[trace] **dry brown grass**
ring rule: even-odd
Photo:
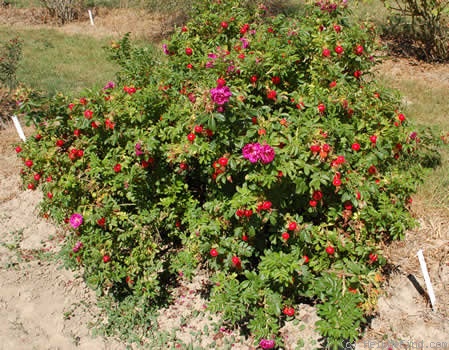
[[[52,28],[66,34],[82,34],[91,36],[97,38],[111,38],[116,39],[121,37],[128,32],[131,33],[131,38],[153,42],[158,41],[169,33],[175,24],[180,24],[184,18],[181,14],[177,13],[169,14],[151,13],[146,10],[141,9],[123,8],[112,9],[104,8],[98,8],[94,9],[94,26],[91,25],[87,14],[78,20],[67,24],[63,26],[59,25],[56,20],[50,17],[47,10],[42,8],[0,8],[0,25],[6,25],[20,29],[24,28],[28,29],[33,28],[39,29],[46,28]]]

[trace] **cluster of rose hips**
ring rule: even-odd
[[[237,209],[236,212],[236,216],[240,218],[244,217],[249,218],[253,215],[253,211],[250,209]]]
[[[84,151],[80,149],[77,149],[73,148],[73,150],[72,148],[68,154],[68,158],[69,157],[71,161],[75,161],[75,160],[83,157],[84,153]]]

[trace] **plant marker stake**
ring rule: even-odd
[[[90,20],[91,25],[94,26],[94,22],[92,12],[89,8],[88,12]]]
[[[11,118],[14,124],[19,136],[21,139],[21,140],[25,142],[26,140],[26,138],[22,128],[18,119],[16,115],[12,115]]]
[[[436,299],[432,285],[430,279],[423,253],[421,248],[417,253],[426,285],[432,308],[433,310],[434,308],[436,303]]]

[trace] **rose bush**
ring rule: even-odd
[[[179,275],[189,279],[200,268],[211,271],[209,309],[231,324],[245,324],[262,349],[283,345],[279,330],[286,318],[294,317],[296,304],[306,301],[316,303],[320,320],[316,325],[330,347],[340,346],[343,340],[355,341],[367,314],[373,311],[381,280],[382,243],[401,238],[414,221],[408,210],[411,195],[423,176],[423,169],[437,159],[433,135],[412,130],[401,110],[399,94],[378,84],[370,74],[378,44],[373,26],[351,22],[345,2],[321,1],[296,17],[267,16],[264,6],[253,7],[231,0],[207,2],[197,7],[197,15],[163,44],[160,55],[146,48],[133,48],[127,35],[110,49],[110,55],[122,66],[117,83],[110,82],[100,91],[89,91],[76,100],[58,94],[36,108],[36,102],[23,93],[20,107],[36,125],[36,135],[20,146],[19,156],[24,160],[23,176],[24,186],[41,187],[46,195],[42,204],[43,214],[68,227],[64,255],[70,267],[82,267],[86,281],[100,292],[122,298],[126,295],[157,304]]]

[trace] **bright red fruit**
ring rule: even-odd
[[[351,211],[353,208],[353,206],[351,202],[347,201],[344,203],[344,209],[347,210]]]
[[[60,139],[56,141],[56,146],[61,147],[64,145],[64,141]]]
[[[77,150],[77,157],[81,158],[84,154],[84,151],[82,150]]]
[[[293,221],[294,222],[290,222],[288,226],[288,230],[292,231],[296,230],[297,226],[297,223]]]
[[[377,140],[377,136],[376,135],[372,135],[371,137],[370,135],[370,140],[372,144],[376,144]]]
[[[320,103],[317,107],[320,114],[323,114],[325,112],[326,108],[326,106],[322,103]]]
[[[181,29],[181,32],[187,32],[188,30],[189,29],[185,26],[184,25]]]
[[[187,136],[188,140],[191,142],[193,142],[195,140],[196,136],[195,134],[191,133],[190,132]]]
[[[322,56],[326,57],[330,57],[331,56],[331,52],[328,48],[324,48],[322,51]]]
[[[108,263],[111,259],[109,255],[104,255],[102,259],[104,263]]]
[[[41,179],[41,175],[39,173],[35,173],[33,177],[35,181],[39,181]]]
[[[330,255],[333,255],[335,252],[335,248],[331,246],[328,246],[326,249],[326,253]]]
[[[81,135],[81,131],[79,129],[75,129],[73,134],[75,135],[73,136],[79,137]]]
[[[360,70],[356,70],[353,74],[355,78],[359,79],[361,77],[362,73]]]
[[[222,23],[221,21],[221,26],[223,29],[227,29],[228,27],[228,23],[224,21]]]
[[[22,150],[23,149],[19,146],[18,145],[15,149],[16,153],[20,153]]]
[[[338,164],[344,164],[345,162],[345,157],[343,156],[338,156],[336,160],[334,161]]]
[[[25,162],[25,166],[30,167],[34,166],[33,165],[33,161],[31,160],[26,160]]]
[[[344,51],[343,47],[339,45],[335,47],[334,51],[339,55],[341,55]]]
[[[217,250],[218,249],[212,248],[209,253],[211,253],[209,254],[213,257],[217,257],[219,254]]]
[[[93,116],[93,111],[92,111],[88,109],[84,111],[84,117],[87,119],[91,119]]]
[[[340,177],[336,176],[334,176],[333,181],[333,185],[337,187],[341,185],[342,183]]]
[[[47,196],[48,199],[52,199],[53,197],[53,195],[50,191],[49,193],[48,191]]]
[[[33,190],[35,189],[35,185],[33,183],[29,183],[27,186],[28,189]]]
[[[329,83],[329,87],[332,88],[336,87],[337,83],[336,81],[333,81]]]
[[[353,143],[351,147],[353,151],[354,150],[355,151],[359,151],[361,147],[360,148],[360,144],[356,143]]]
[[[377,261],[378,260],[378,256],[376,254],[370,253],[369,255],[369,259],[371,263],[373,263]]]
[[[402,122],[404,122],[406,118],[404,114],[400,113],[399,115],[398,113],[398,119]]]
[[[226,80],[223,78],[218,78],[217,81],[217,85],[220,86],[225,86],[226,84]]]
[[[317,190],[316,192],[315,190],[312,196],[313,200],[318,201],[320,201],[322,199],[323,195],[323,193],[321,191]]]
[[[262,204],[262,208],[263,210],[267,210],[271,209],[272,205],[273,204],[269,201],[264,201]]]
[[[273,78],[272,76],[272,80],[271,78],[273,84],[276,85],[280,84],[281,80],[280,77],[276,76],[274,76]]]
[[[335,32],[340,33],[341,31],[341,26],[339,25],[334,25],[333,27],[335,31]]]
[[[181,162],[179,166],[180,168],[180,169],[184,171],[188,169],[188,165],[187,164],[182,162],[182,164]]]
[[[277,92],[273,90],[269,90],[267,93],[267,98],[272,100],[275,101],[276,101],[277,96]]]
[[[103,217],[97,220],[97,224],[102,227],[104,227],[106,222],[106,219]]]
[[[294,316],[295,312],[294,308],[290,306],[285,306],[287,307],[284,307],[283,311],[282,311],[284,315],[291,317]]]
[[[309,205],[312,207],[316,207],[318,203],[317,201],[312,199],[312,200],[309,201]]]
[[[310,260],[308,256],[306,255],[304,255],[303,258],[304,263],[307,264],[309,261]]]
[[[256,75],[254,75],[250,77],[250,82],[254,84],[255,83],[256,83],[258,79]]]
[[[244,34],[249,30],[250,26],[249,24],[244,24],[240,30],[240,33],[243,34]]]
[[[282,239],[285,241],[286,241],[290,238],[290,234],[287,232],[283,232],[281,235]]]
[[[317,153],[321,151],[321,146],[316,144],[310,146],[310,151],[314,153]]]
[[[226,166],[228,163],[228,159],[225,157],[221,157],[220,159],[219,157],[218,163],[222,166]]]
[[[241,261],[239,257],[235,256],[233,256],[232,259],[232,263],[235,267],[240,268],[241,266]]]
[[[203,130],[203,126],[201,125],[196,125],[194,128],[194,132],[197,133],[201,133]]]
[[[113,171],[117,173],[121,171],[121,164],[116,164],[113,169],[115,170]]]
[[[193,50],[192,49],[188,47],[188,48],[185,49],[185,52],[187,56],[191,56],[193,54]]]
[[[363,46],[359,45],[357,45],[355,49],[355,54],[358,55],[362,55],[364,51],[364,50]]]

